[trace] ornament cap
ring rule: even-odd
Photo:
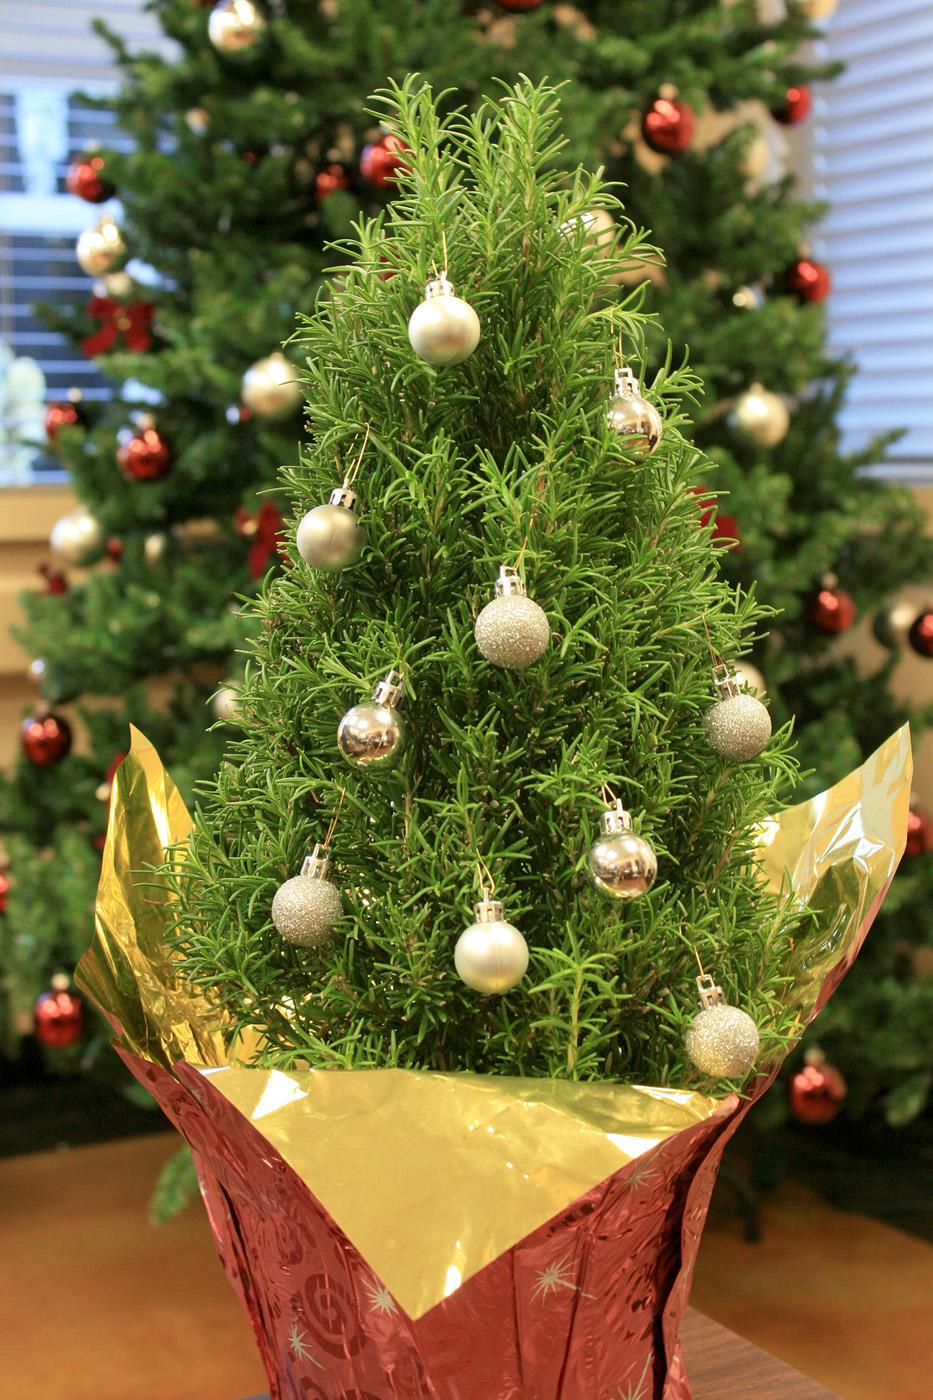
[[[496,922],[501,922],[504,918],[504,906],[502,901],[491,898],[485,898],[474,905],[475,920],[476,924],[488,924]]]
[[[404,686],[404,679],[401,671],[391,670],[377,686],[373,694],[374,703],[391,707],[397,706],[402,697]]]
[[[696,982],[699,994],[699,1001],[701,1009],[707,1009],[725,1004],[723,989],[715,983],[715,979],[712,975],[704,973],[696,978]]]
[[[636,374],[626,365],[622,365],[615,368],[614,381],[614,393],[616,397],[626,399],[633,399],[640,396],[640,387]]]
[[[495,597],[516,596],[527,596],[527,587],[518,569],[512,566],[502,565],[499,570],[499,575],[495,584]]]
[[[454,295],[454,288],[448,278],[446,269],[444,269],[438,275],[427,282],[425,290],[425,299],[429,300],[442,295]]]
[[[352,488],[344,484],[332,490],[329,497],[329,505],[337,506],[354,511],[357,503],[357,494]]]
[[[732,666],[728,663],[722,662],[713,666],[713,682],[720,699],[727,699],[740,694],[740,686]]]
[[[330,862],[330,850],[324,843],[316,843],[311,853],[306,856],[300,871],[301,876],[322,880],[327,878]]]
[[[626,834],[632,831],[632,818],[630,813],[626,811],[620,798],[616,802],[614,807],[604,811],[601,818],[601,830],[604,835],[611,835]]]

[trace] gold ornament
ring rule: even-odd
[[[408,323],[408,334],[412,348],[419,357],[435,367],[445,367],[459,364],[470,356],[478,345],[481,329],[478,315],[469,303],[455,295],[452,285],[445,271],[427,283],[424,300],[413,310]]]
[[[83,231],[79,236],[76,246],[76,258],[81,269],[90,277],[101,277],[118,269],[126,259],[128,252],[122,233],[112,216],[104,213],[95,225]]]
[[[617,900],[628,900],[648,892],[656,878],[658,866],[655,852],[645,839],[633,833],[631,816],[625,809],[621,801],[617,800],[614,807],[606,810],[601,819],[601,833],[590,849],[588,856],[588,870],[595,886],[610,898]]]
[[[718,1078],[744,1077],[754,1065],[760,1046],[759,1030],[747,1012],[725,1003],[723,991],[708,973],[696,978],[701,1009],[688,1028],[685,1037],[685,1049],[692,1062],[703,1074]]]
[[[788,432],[790,424],[790,414],[782,398],[766,389],[756,381],[736,399],[729,420],[730,427],[744,437],[762,447],[772,447],[781,442]]]
[[[158,564],[164,558],[169,542],[169,537],[167,533],[160,531],[146,535],[143,546],[144,561],[151,566]]]
[[[711,747],[716,754],[730,763],[739,763],[756,757],[764,748],[771,737],[772,727],[769,712],[762,702],[753,695],[740,690],[731,666],[719,664],[713,667],[713,679],[719,698],[704,715],[704,728]]]
[[[295,367],[279,350],[254,363],[244,374],[241,383],[241,395],[244,405],[257,416],[276,418],[295,412],[302,402],[302,392]]]
[[[600,255],[604,257],[611,255],[615,247],[617,231],[615,220],[609,210],[602,208],[590,209],[565,221],[560,226],[560,232],[569,237],[582,230],[584,243],[597,249]]]
[[[185,121],[192,134],[202,135],[207,131],[210,120],[209,112],[204,107],[192,107],[185,112]]]
[[[284,882],[278,889],[273,899],[271,911],[272,919],[279,934],[289,942],[305,947],[318,948],[326,941],[334,925],[342,916],[343,908],[339,889],[327,878],[329,867],[329,851],[319,843],[305,860],[300,874]]]
[[[208,36],[211,43],[218,52],[229,58],[252,57],[257,47],[266,38],[267,22],[258,6],[251,0],[219,0],[210,13],[208,24]]]
[[[825,20],[832,16],[837,7],[838,0],[800,0],[801,7],[806,17],[814,21]]]
[[[764,292],[760,287],[753,285],[745,285],[736,289],[732,296],[732,303],[737,309],[748,310],[758,310],[764,305],[765,299]]]
[[[464,930],[456,944],[454,958],[456,970],[461,980],[471,989],[486,995],[501,995],[518,984],[527,970],[529,959],[527,943],[519,930],[505,920],[503,904],[496,899],[484,899],[475,905],[475,922]]]
[[[79,505],[55,523],[50,534],[50,545],[55,554],[69,564],[76,566],[89,566],[101,558],[106,550],[106,539],[101,525],[83,505]]]
[[[366,533],[356,514],[356,493],[345,485],[333,490],[327,503],[315,507],[303,516],[297,528],[296,545],[301,558],[312,567],[327,572],[338,572],[353,565],[358,561],[365,544]]]
[[[475,622],[474,633],[479,650],[485,659],[494,665],[509,669],[523,669],[538,660],[547,648],[550,638],[550,626],[544,610],[527,596],[525,584],[517,569],[502,565],[495,586],[495,598],[482,609]]]
[[[619,435],[623,449],[637,460],[642,460],[655,450],[663,435],[663,421],[656,407],[642,396],[636,376],[627,366],[620,366],[615,373],[614,394],[610,402],[607,414],[609,425]]]
[[[733,671],[737,682],[740,688],[758,696],[765,694],[767,688],[765,678],[761,671],[750,662],[744,659],[733,663]]]
[[[225,684],[216,692],[211,701],[211,708],[214,715],[218,720],[230,725],[238,723],[240,719],[240,694],[238,689],[229,684]]]
[[[402,697],[403,683],[401,675],[393,669],[376,688],[371,703],[354,706],[341,719],[337,734],[338,745],[345,758],[358,766],[387,763],[395,757],[405,739],[405,725],[396,707]]]

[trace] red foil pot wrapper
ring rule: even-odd
[[[778,1070],[775,1062],[739,1095],[715,1098],[694,1089],[387,1070],[266,1070],[248,1063],[256,1047],[243,1040],[226,1049],[215,1012],[177,977],[164,937],[170,911],[147,882],[133,878],[188,832],[188,814],[150,744],[135,734],[131,753],[116,775],[96,918],[97,940],[80,964],[78,980],[112,1020],[122,1058],[161,1104],[193,1150],[218,1252],[252,1323],[274,1400],[599,1400],[690,1400],[678,1333],[722,1148]],[[764,879],[789,891],[812,910],[788,971],[786,1001],[803,1026],[815,1016],[851,964],[878,909],[904,847],[911,772],[906,726],[836,787],[764,824],[759,833]]]

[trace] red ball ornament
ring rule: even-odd
[[[42,715],[33,715],[24,720],[21,729],[21,743],[27,759],[36,767],[45,767],[56,763],[67,755],[72,746],[72,733],[69,725],[65,719],[53,713]]]
[[[83,1001],[77,993],[68,990],[67,979],[63,977],[61,981],[65,985],[57,985],[60,980],[57,976],[53,981],[53,989],[39,995],[34,1008],[34,1029],[36,1038],[46,1047],[61,1048],[71,1046],[81,1038],[84,1025],[84,1010]]]
[[[86,154],[76,158],[70,166],[66,176],[66,187],[69,192],[93,204],[103,203],[115,194],[115,186],[103,176],[104,163],[103,156]]]
[[[812,93],[810,88],[803,84],[788,87],[782,104],[773,111],[774,118],[781,124],[790,125],[798,124],[806,118],[812,109]]]
[[[736,517],[719,512],[716,498],[707,496],[705,486],[694,486],[691,491],[699,497],[700,519],[701,528],[711,524],[711,538],[715,541],[726,541],[731,549],[736,550],[741,548],[741,538]]]
[[[933,849],[933,820],[923,809],[911,806],[908,813],[906,842],[905,847],[905,856],[912,858],[927,854]]]
[[[788,1086],[789,1104],[792,1114],[798,1121],[813,1126],[826,1124],[837,1116],[847,1093],[847,1087],[843,1076],[817,1052],[810,1052],[807,1057],[807,1063],[793,1075]]]
[[[819,303],[826,299],[831,289],[832,283],[830,273],[826,266],[809,258],[798,258],[787,270],[785,276],[785,288],[787,292],[794,295],[803,303]]]
[[[137,481],[155,480],[167,474],[172,468],[171,451],[165,439],[154,426],[139,428],[120,448],[118,454],[118,465],[125,475]]]
[[[68,591],[68,585],[66,576],[47,562],[39,565],[37,572],[45,579],[45,592],[49,595],[65,595]]]
[[[47,406],[44,425],[47,438],[51,443],[55,441],[61,428],[75,426],[83,426],[85,422],[85,417],[78,403],[68,401],[51,403]]]
[[[365,179],[376,186],[383,187],[394,184],[397,171],[407,166],[402,153],[407,152],[407,147],[400,137],[389,132],[377,142],[364,146],[360,161],[360,172]]]
[[[933,657],[933,609],[927,608],[918,615],[909,630],[908,639],[911,648],[920,656],[928,659]]]
[[[856,606],[850,594],[837,586],[822,586],[810,600],[806,612],[807,621],[819,631],[829,635],[840,634],[851,627],[856,617]]]
[[[677,98],[658,97],[643,115],[641,127],[643,140],[654,151],[664,154],[675,154],[683,151],[692,143],[695,127],[695,116],[691,107]]]
[[[346,166],[337,162],[332,162],[323,167],[315,176],[314,189],[316,198],[321,201],[338,190],[348,190],[352,184],[352,175]]]
[[[5,870],[0,870],[0,914],[5,914],[7,909],[8,899],[11,886],[11,882]]]

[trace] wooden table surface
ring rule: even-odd
[[[693,1400],[747,1400],[753,1396],[757,1400],[841,1400],[835,1394],[694,1310],[689,1309],[683,1324],[682,1339],[688,1373],[693,1389]],[[268,1400],[268,1396],[255,1396],[249,1400]]]

